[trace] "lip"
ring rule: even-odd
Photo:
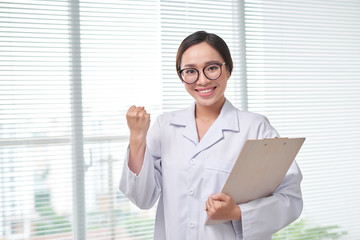
[[[207,97],[212,95],[215,91],[215,89],[218,87],[214,86],[216,87],[199,88],[195,89],[195,90],[198,94],[199,95],[203,97]]]

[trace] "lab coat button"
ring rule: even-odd
[[[190,222],[189,225],[189,227],[193,229],[194,227],[195,229],[195,223],[194,222]]]
[[[194,165],[196,161],[195,159],[191,159],[190,162],[193,166]]]
[[[191,189],[188,191],[189,195],[193,196],[194,194],[194,190]]]

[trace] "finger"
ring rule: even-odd
[[[214,219],[216,212],[215,204],[212,198],[211,200],[211,197],[209,197],[207,202],[208,206],[207,209],[208,207],[207,213],[210,219]]]
[[[216,194],[212,194],[211,197],[213,200],[228,202],[230,200],[230,196],[227,195],[223,193],[218,193]]]
[[[138,117],[144,114],[144,110],[146,114],[146,109],[145,111],[144,107],[141,107],[131,106],[128,111],[127,114],[130,117]]]
[[[151,119],[151,115],[150,114],[146,114],[148,113],[141,111],[143,112],[141,112],[137,114],[136,113],[136,118],[148,121]]]
[[[128,110],[128,112],[131,112],[135,110],[136,108],[135,104],[134,106],[133,104]]]
[[[207,202],[208,204],[208,209],[214,209],[215,205],[214,200],[210,197],[209,197]]]
[[[127,115],[131,116],[135,116],[140,112],[144,111],[144,107],[137,107],[134,105],[132,105],[129,109],[127,113]]]
[[[145,109],[139,111],[136,111],[135,117],[136,116],[138,118],[145,118],[145,119],[149,118],[150,115],[148,114],[147,113]]]
[[[144,107],[142,106],[138,107],[136,109],[137,112],[140,112],[144,110]]]

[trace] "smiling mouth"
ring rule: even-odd
[[[195,90],[198,91],[199,93],[203,93],[204,94],[212,92],[214,90],[215,90],[216,87],[212,88],[203,90]]]

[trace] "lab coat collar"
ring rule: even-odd
[[[199,152],[209,147],[217,142],[223,138],[223,131],[232,131],[239,132],[239,125],[237,111],[235,107],[225,98],[225,102],[218,117],[211,126],[206,133],[199,143],[198,138],[196,125],[195,118],[195,102],[188,108],[183,110],[177,111],[170,120],[170,124],[177,126],[184,127],[183,132],[183,136],[194,143],[198,151]]]

